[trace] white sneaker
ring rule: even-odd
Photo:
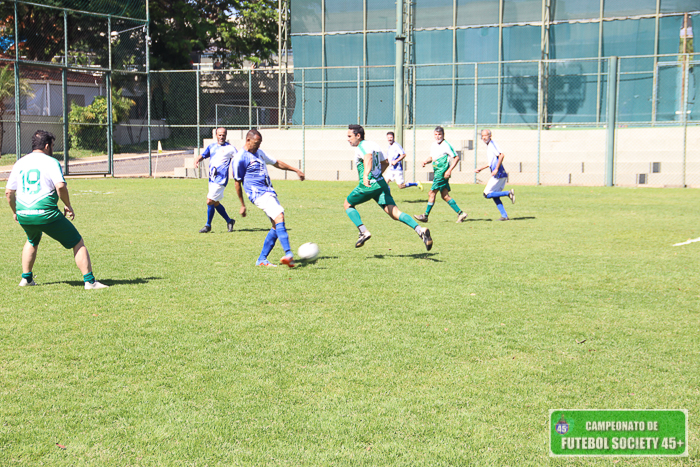
[[[103,284],[97,281],[93,283],[85,282],[85,289],[88,290],[99,289],[108,288],[109,286]]]
[[[29,282],[24,278],[22,278],[19,284],[20,287],[29,286],[36,286],[38,285],[33,279],[31,280],[33,281]]]
[[[508,196],[512,202],[513,205],[515,202],[515,196],[514,189],[511,189],[509,192]]]
[[[467,218],[468,217],[467,213],[461,212],[458,216],[456,223],[460,223],[464,222]]]
[[[371,238],[371,233],[367,230],[363,231],[365,232],[361,232],[360,231],[358,240],[356,243],[356,248],[359,248],[363,246],[365,242]]]

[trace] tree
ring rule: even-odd
[[[69,121],[69,132],[71,139],[71,147],[100,151],[106,151],[106,135],[105,128],[108,122],[107,100],[105,96],[96,96],[92,104],[84,107],[72,104],[68,117]],[[134,101],[121,95],[122,90],[115,90],[112,95],[112,117],[115,124],[127,118],[131,107],[135,105]]]
[[[4,126],[3,121],[5,120],[6,106],[8,100],[15,97],[15,84],[14,67],[9,64],[0,69],[0,152],[2,147],[4,134]],[[20,96],[25,96],[30,98],[34,96],[33,88],[24,80],[20,78],[19,85],[19,92]]]

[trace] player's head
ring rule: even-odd
[[[224,144],[226,140],[227,135],[227,131],[225,128],[221,127],[216,129],[216,135],[217,143],[220,144]]]
[[[55,136],[51,133],[43,130],[37,130],[35,134],[32,137],[32,150],[40,150],[44,152],[48,155],[52,155],[53,144],[55,140]]]
[[[440,143],[444,140],[444,128],[440,126],[437,126],[434,131],[434,137],[437,142]]]
[[[388,133],[387,131],[387,139],[390,145],[394,143],[395,139],[395,135],[393,131],[389,131]]]
[[[364,128],[360,125],[356,124],[350,124],[348,128],[348,132],[347,134],[348,138],[348,142],[354,147],[356,147],[364,140],[365,136],[365,132]]]
[[[250,152],[256,152],[259,148],[261,144],[262,140],[262,136],[260,132],[256,129],[250,129],[246,135],[246,144],[245,142],[246,149]]]
[[[491,140],[491,134],[492,136],[491,130],[487,129],[482,129],[481,132],[481,138],[484,143],[488,144]]]

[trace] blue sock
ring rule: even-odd
[[[277,233],[275,229],[271,229],[268,233],[265,239],[261,253],[258,259],[258,263],[267,259],[268,256],[272,250],[276,242],[278,237]]]
[[[284,222],[276,224],[275,228],[277,235],[284,250],[286,255],[292,255],[291,247],[290,247],[288,234]]]
[[[209,205],[207,207],[207,219],[206,226],[207,226],[211,227],[212,221],[216,211],[214,207]]]
[[[219,203],[219,205],[215,207],[216,211],[224,218],[227,223],[231,223],[231,219],[228,215],[223,205]]]
[[[493,198],[495,203],[496,203],[497,207],[500,212],[502,216],[507,218],[508,216],[502,202],[501,201],[500,197],[498,198]]]
[[[503,191],[499,192],[493,192],[485,195],[486,198],[490,199],[504,197],[509,195],[509,191]]]
[[[407,183],[406,182],[405,187],[410,187],[417,186],[417,183],[409,182],[411,183]]]

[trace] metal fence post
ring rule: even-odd
[[[618,56],[611,56],[609,60],[607,100],[607,138],[606,161],[606,173],[605,186],[613,186],[614,182],[614,161],[615,141],[616,111],[617,95],[616,95],[618,75]]]
[[[14,70],[14,86],[15,108],[15,129],[16,151],[16,158],[18,161],[21,157],[21,138],[20,103],[20,83],[19,60],[19,38],[17,12],[17,4],[15,1],[14,6],[15,57]]]
[[[198,67],[196,71],[196,106],[197,104],[196,115],[197,120],[196,127],[196,148],[200,148],[200,139],[201,135],[200,122],[200,109],[201,105],[200,98],[200,78],[201,80],[200,73],[201,67]]]
[[[538,131],[537,138],[537,165],[536,184],[540,186],[541,182],[541,131],[543,123],[543,84],[544,62],[540,59],[538,66],[538,120],[537,127]]]
[[[67,83],[67,68],[62,68],[62,88],[63,110],[62,108],[63,116],[63,126],[64,156],[64,171],[66,175],[69,173],[69,120],[68,104]]]
[[[105,80],[107,107],[107,155],[108,159],[107,164],[109,173],[113,173],[113,148],[112,144],[113,130],[113,117],[112,104],[113,106],[111,87],[111,71],[105,72]]]
[[[361,69],[358,65],[357,70],[357,124],[361,124],[361,117],[362,113],[361,104],[361,85],[360,87],[361,79]]]
[[[249,125],[249,129],[252,129],[252,70],[248,68],[248,109]]]
[[[305,172],[305,128],[305,107],[306,102],[305,95],[305,69],[302,69],[302,129],[302,172]]]
[[[687,53],[683,59],[683,65],[684,82],[682,110],[683,132],[683,173],[682,177],[683,182],[681,186],[686,187],[687,163],[687,136],[688,92],[689,68],[689,61],[690,57]]]
[[[478,131],[478,63],[475,63],[474,66],[474,169],[477,170],[477,153]],[[473,177],[473,183],[476,184],[477,182],[477,174],[475,170]]]

